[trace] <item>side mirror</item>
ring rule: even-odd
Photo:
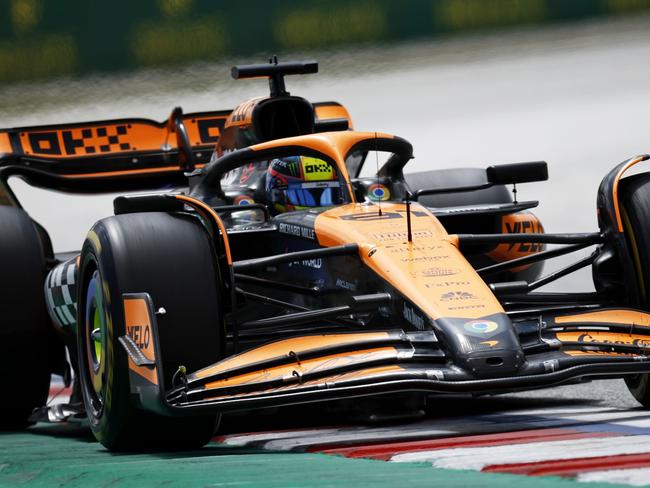
[[[526,162],[498,165],[488,167],[486,171],[488,182],[494,185],[499,184],[509,184],[524,183],[548,180],[548,174],[547,163],[543,161],[538,161],[534,162]]]

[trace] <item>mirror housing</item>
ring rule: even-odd
[[[542,181],[548,180],[548,174],[547,163],[543,161],[536,161],[534,162],[525,162],[490,166],[486,170],[488,182],[494,185],[498,185],[524,183]]]

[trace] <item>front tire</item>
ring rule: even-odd
[[[214,258],[208,235],[193,217],[160,213],[141,213],[107,218],[97,223],[89,233],[81,252],[77,339],[81,387],[91,429],[98,440],[110,450],[185,449],[196,448],[206,444],[214,433],[219,418],[215,415],[183,417],[164,417],[142,409],[136,396],[131,394],[127,355],[117,339],[126,334],[122,295],[126,293],[149,293],[156,309],[163,307],[167,313],[157,316],[160,349],[159,353],[163,363],[164,380],[162,388],[169,388],[173,374],[181,364],[193,371],[219,360],[223,321],[219,285],[219,270]]]
[[[620,181],[619,188],[621,213],[629,249],[636,270],[637,280],[637,285],[641,299],[641,304],[645,309],[650,309],[650,174],[642,173],[625,178]],[[628,377],[624,380],[629,390],[636,400],[646,407],[650,407],[650,374],[645,373]]]

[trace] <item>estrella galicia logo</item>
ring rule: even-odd
[[[473,320],[465,323],[464,326],[465,330],[475,333],[480,333],[484,334],[493,332],[497,330],[499,326],[496,322],[488,320]]]

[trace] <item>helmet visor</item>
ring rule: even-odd
[[[289,182],[286,192],[286,198],[289,203],[297,208],[301,208],[323,207],[335,205],[341,201],[341,186],[339,181],[323,181],[319,182]]]

